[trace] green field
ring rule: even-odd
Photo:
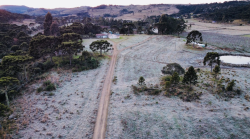
[[[244,35],[244,37],[250,37],[250,33],[249,35]]]

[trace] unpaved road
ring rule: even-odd
[[[94,132],[93,139],[104,139],[105,137],[105,135],[107,123],[108,110],[110,95],[110,90],[112,83],[112,79],[114,72],[117,56],[120,52],[126,49],[131,48],[134,46],[136,46],[146,42],[153,38],[154,37],[149,37],[149,38],[137,44],[130,46],[119,51],[117,49],[117,45],[121,42],[117,42],[113,44],[113,49],[114,47],[113,54],[111,60],[110,66],[107,74],[101,94],[98,111],[95,127]]]

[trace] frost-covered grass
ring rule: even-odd
[[[124,41],[120,43],[117,47],[118,50],[120,50],[127,47],[138,44],[139,43],[145,40],[151,36],[145,35],[136,35],[134,36],[124,36],[130,41]]]
[[[211,45],[222,48],[228,48],[241,52],[250,52],[250,38],[246,37],[238,36],[229,35],[214,33],[207,32],[201,31],[203,38],[203,42],[206,43],[206,42],[210,45]],[[182,37],[186,37],[188,34],[188,32],[186,32],[181,34]]]
[[[143,138],[184,138],[188,139],[211,138],[248,138],[250,134],[248,131],[250,122],[250,118],[229,117],[225,114],[226,115],[219,115],[222,117],[212,117],[212,119],[208,117],[197,117],[187,116],[188,114],[177,112],[172,112],[166,109],[166,112],[159,111],[154,113],[152,113],[137,111],[125,113],[121,118],[121,123],[123,130],[119,137],[124,139]],[[169,113],[165,117],[162,113]],[[191,113],[186,110],[183,110],[187,113]]]
[[[153,85],[160,84],[160,80],[162,76],[161,69],[168,63],[178,63],[185,69],[191,66],[198,67],[211,77],[209,66],[203,66],[202,61],[204,57],[209,50],[197,50],[188,48],[182,38],[176,38],[169,36],[156,36],[147,42],[123,51],[118,56],[114,75],[117,79],[116,84],[113,84],[111,89],[113,93],[111,97],[110,102],[108,121],[106,136],[107,139],[120,138],[128,139],[139,138],[192,138],[247,138],[249,135],[248,129],[250,128],[249,121],[250,110],[243,110],[250,106],[249,102],[244,99],[244,95],[249,93],[250,77],[249,79],[250,70],[242,68],[227,69],[223,67],[221,76],[225,78],[236,79],[236,87],[242,89],[242,95],[236,97],[228,101],[213,94],[211,87],[199,86],[193,86],[194,90],[203,94],[198,101],[190,102],[183,102],[179,97],[167,97],[162,94],[155,96],[145,95],[144,93],[134,94],[130,85],[136,85],[140,76],[144,77],[147,85]],[[199,78],[199,82],[209,83],[213,80],[207,79],[204,74],[203,77]]]
[[[102,89],[104,80],[108,69],[108,60],[106,59],[101,62],[101,66],[96,69],[73,73],[72,72],[58,69],[57,71],[53,71],[46,74],[48,75],[45,80],[49,80],[53,83],[57,84],[57,89],[53,91],[44,91],[37,93],[36,90],[41,85],[43,81],[38,81],[30,86],[29,85],[29,89],[25,90],[22,96],[16,100],[15,105],[14,115],[18,117],[16,122],[18,127],[18,129],[13,136],[13,138],[22,138],[26,139],[31,138],[43,139],[50,138],[92,138],[96,117],[97,113],[99,96]]]

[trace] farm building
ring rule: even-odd
[[[108,34],[96,34],[96,37],[99,38],[108,38]]]

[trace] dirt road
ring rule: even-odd
[[[154,37],[151,37],[137,44],[130,46],[119,51],[117,49],[117,45],[121,42],[117,42],[113,44],[113,49],[114,47],[113,54],[111,60],[110,66],[105,80],[101,94],[98,111],[95,127],[94,132],[93,139],[104,139],[105,137],[106,128],[107,122],[108,110],[110,95],[111,91],[110,90],[112,84],[112,80],[115,67],[117,56],[120,52],[131,47],[139,45],[148,41]]]

